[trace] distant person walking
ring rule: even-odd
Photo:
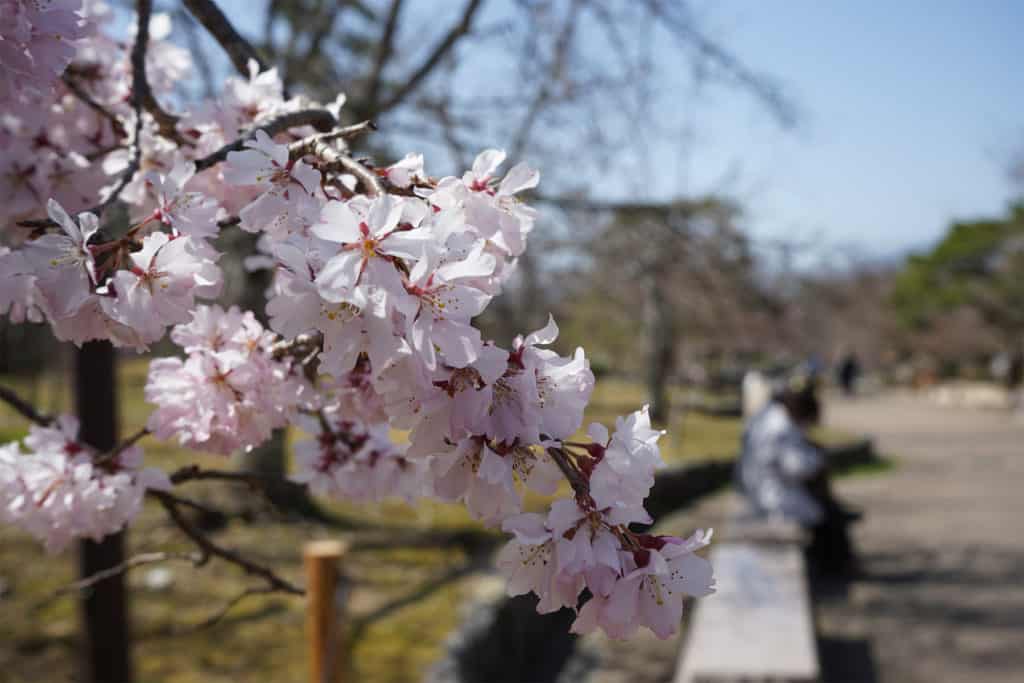
[[[812,383],[802,387],[785,389],[775,395],[770,403],[750,420],[743,436],[743,447],[736,474],[738,488],[748,501],[755,514],[797,522],[812,532],[812,540],[808,550],[808,560],[813,571],[825,575],[843,575],[853,570],[854,556],[847,526],[860,516],[850,512],[835,499],[831,492],[824,454],[805,434],[805,430],[818,422],[820,407]]]
[[[1018,348],[1010,357],[1006,377],[1007,390],[1010,396],[1011,408],[1018,411],[1024,411],[1024,350]]]
[[[856,386],[861,370],[859,361],[855,353],[851,352],[844,356],[839,365],[837,373],[838,382],[845,396],[850,397],[854,395],[856,391]]]

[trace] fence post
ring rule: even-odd
[[[308,642],[309,678],[310,683],[339,683],[343,666],[343,622],[336,601],[339,573],[339,563],[348,547],[341,541],[321,540],[307,543],[304,550],[304,562],[307,581],[307,600],[306,633]]]

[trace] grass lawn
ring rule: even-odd
[[[180,683],[235,683],[240,680],[301,681],[305,676],[302,600],[282,595],[250,596],[219,623],[199,631],[193,629],[248,585],[258,585],[234,567],[216,560],[199,570],[184,562],[159,565],[173,571],[173,583],[162,590],[147,589],[145,579],[152,566],[135,569],[129,576],[138,680]],[[7,585],[0,599],[0,649],[0,683],[74,680],[76,615],[74,596],[53,597],[56,591],[73,580],[74,553],[48,557],[34,540],[12,528],[0,527],[0,577]],[[354,646],[351,659],[357,680],[372,683],[417,680],[438,654],[448,633],[461,621],[461,609],[476,592],[493,589],[493,582],[472,576],[447,584],[426,598],[371,624]],[[405,549],[351,552],[343,569],[353,585],[349,605],[352,614],[362,615],[391,600],[405,595],[464,560],[459,550]],[[236,519],[215,539],[277,569],[283,575],[301,584],[301,549],[305,540],[342,535],[314,524],[267,521],[252,525]],[[676,463],[699,458],[730,458],[737,452],[741,428],[738,420],[679,413],[674,416],[662,448],[667,461]],[[472,522],[460,507],[431,503],[413,509],[398,503],[364,506],[331,503],[331,510],[355,519],[393,522],[425,528],[470,526]],[[157,505],[149,504],[128,533],[132,552],[190,548]],[[644,401],[642,387],[609,378],[599,383],[586,421],[603,421],[611,427],[615,416],[637,409]],[[134,359],[121,365],[122,433],[130,433],[143,424],[149,410],[141,398],[147,365]],[[147,438],[143,443],[149,462],[169,469],[197,460],[209,467],[232,467],[226,458],[182,452],[178,447]],[[58,377],[34,382],[0,379],[51,412],[67,409],[68,397]],[[241,492],[219,484],[189,483],[180,492],[219,507],[230,508]],[[21,437],[27,426],[5,406],[0,407],[0,437],[4,442]],[[545,501],[530,497],[528,507],[541,507]]]

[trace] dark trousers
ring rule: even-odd
[[[824,512],[822,520],[811,528],[812,538],[806,552],[809,568],[812,574],[823,576],[846,576],[855,570],[855,556],[849,532],[851,515],[833,495],[831,489],[827,473],[823,471],[806,482],[807,490],[816,500]]]

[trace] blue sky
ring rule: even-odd
[[[730,166],[738,168],[729,188],[749,206],[748,224],[757,236],[822,238],[826,243],[873,257],[888,257],[929,244],[940,236],[951,219],[1000,213],[1015,194],[1006,172],[1013,148],[1024,148],[1024,74],[1020,67],[1020,28],[1024,23],[1024,2],[839,2],[727,0],[704,6],[700,13],[713,35],[758,70],[777,76],[798,104],[804,119],[794,132],[779,131],[744,95],[716,91],[698,105],[692,120],[697,141],[688,162],[688,184],[694,192],[714,186]]]
[[[685,88],[660,102],[670,110],[668,134],[694,140],[685,154],[680,144],[649,144],[644,164],[658,172],[638,183],[647,199],[663,199],[722,191],[737,198],[746,208],[745,225],[753,235],[768,242],[778,239],[815,244],[817,256],[890,259],[935,242],[953,219],[998,215],[1020,190],[1009,182],[1007,168],[1014,149],[1024,149],[1024,71],[1020,67],[1020,27],[1024,25],[1024,3],[1012,0],[861,2],[794,0],[692,0],[691,4],[705,31],[757,71],[776,78],[796,103],[802,117],[795,131],[782,130],[747,93],[717,86],[705,87],[696,98]],[[243,30],[256,30],[263,12],[241,11],[251,0],[224,0],[224,8]],[[622,191],[616,178],[593,178],[592,187],[610,196]],[[679,52],[656,47],[671,72]],[[501,12],[501,0],[489,9]],[[445,11],[458,9],[445,3]]]

